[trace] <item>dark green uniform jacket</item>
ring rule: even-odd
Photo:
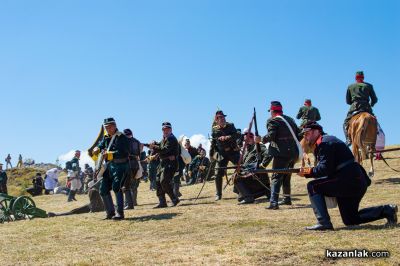
[[[222,128],[217,125],[215,125],[212,129],[212,138],[210,152],[210,157],[213,157],[214,153],[217,153],[223,156],[227,153],[238,151],[237,140],[240,136],[237,132],[237,131],[233,123],[226,123],[225,127],[223,128]],[[226,141],[219,141],[218,138],[222,136],[230,136],[230,139]]]
[[[302,119],[301,126],[302,126],[309,121],[318,121],[321,119],[320,114],[318,108],[317,108],[313,106],[302,106],[299,110],[299,111],[296,117],[298,119]]]
[[[257,158],[258,156],[256,146],[255,144],[250,144],[252,145],[247,145],[245,155],[244,153],[243,160],[243,165],[246,166],[250,164],[253,164],[257,162]],[[260,144],[260,164],[266,166],[272,159],[272,157],[268,155],[268,151],[265,145],[264,144]]]
[[[356,111],[364,111],[372,114],[372,108],[376,104],[378,100],[375,93],[372,85],[363,81],[362,83],[355,83],[350,85],[347,90],[346,99],[347,104],[351,105],[349,112],[350,114]]]
[[[268,154],[273,157],[278,157],[291,158],[293,159],[298,158],[299,152],[295,141],[292,135],[285,122],[281,118],[277,117],[272,118],[268,119],[266,127],[268,132],[266,136],[263,137],[263,143],[270,142],[270,146],[268,150]],[[290,116],[282,115],[291,127],[296,137],[298,138],[300,131],[293,119]]]
[[[122,160],[126,159],[126,163],[127,161],[130,147],[129,146],[128,138],[122,133],[121,132],[117,132],[114,141],[111,146],[109,151],[114,153],[113,154],[113,160]],[[103,150],[108,148],[108,146],[112,138],[110,136],[106,135],[103,139],[98,145],[99,149]]]
[[[165,161],[169,161],[168,157],[172,156],[175,157],[176,162],[176,158],[179,154],[180,149],[179,144],[176,138],[173,134],[170,134],[167,138],[163,138],[162,142],[155,144],[158,146],[154,147],[154,151],[159,154],[159,158],[161,159],[161,166],[163,166]]]

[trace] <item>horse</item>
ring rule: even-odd
[[[372,152],[376,151],[375,150],[375,146],[377,138],[377,121],[376,117],[366,112],[360,112],[352,117],[349,122],[348,134],[350,137],[352,144],[352,152],[355,158],[358,163],[362,164],[362,161],[369,158],[371,163],[371,168],[369,174],[371,178],[374,174],[374,169]]]

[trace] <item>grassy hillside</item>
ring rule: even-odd
[[[329,211],[335,228],[334,232],[309,232],[304,230],[305,226],[314,224],[315,220],[306,191],[307,180],[295,175],[292,177],[293,201],[294,205],[282,207],[279,211],[265,210],[266,202],[262,198],[252,205],[238,206],[236,198],[231,186],[225,190],[222,201],[214,202],[215,185],[211,182],[207,183],[199,200],[194,204],[194,199],[200,189],[200,185],[182,187],[183,200],[178,207],[156,210],[151,209],[158,202],[154,191],[149,191],[149,183],[141,183],[139,190],[139,205],[135,210],[126,211],[126,220],[119,222],[103,221],[104,213],[89,214],[14,222],[0,225],[0,265],[26,264],[31,265],[120,265],[155,265],[168,264],[191,265],[324,265],[332,264],[343,265],[399,265],[400,257],[400,226],[386,227],[384,220],[360,226],[344,227],[337,208]],[[361,204],[361,208],[380,204],[393,203],[400,205],[399,189],[400,175],[390,169],[380,161],[376,161],[376,173],[373,182]],[[391,254],[391,258],[381,259],[325,259],[325,249],[349,249],[388,250]],[[86,195],[78,195],[78,202],[67,203],[65,195],[52,195],[33,198],[39,207],[48,211],[57,212],[66,211],[89,202]],[[389,159],[389,163],[400,170],[400,159]],[[385,155],[392,158],[400,157],[400,152],[393,152]]]

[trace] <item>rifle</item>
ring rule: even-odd
[[[261,148],[259,143],[256,143],[257,160],[256,168],[258,168],[261,162]],[[253,119],[255,130],[255,136],[258,137],[259,135],[257,123],[256,112],[255,106],[254,108],[253,115]]]

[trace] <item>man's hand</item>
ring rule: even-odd
[[[188,171],[188,176],[191,177],[192,175],[192,171]]]
[[[301,171],[297,174],[300,176],[305,177],[306,175],[310,175],[312,173],[312,169],[314,168],[310,167],[301,167],[300,170]]]
[[[255,143],[259,144],[260,142],[261,144],[262,140],[261,136],[256,136],[255,139]]]
[[[95,147],[92,152],[93,155],[95,155],[99,154],[100,151],[98,147]]]
[[[202,172],[203,171],[205,170],[205,166],[199,166],[199,168]]]
[[[217,139],[220,141],[226,141],[230,139],[232,137],[230,136],[222,136]]]

